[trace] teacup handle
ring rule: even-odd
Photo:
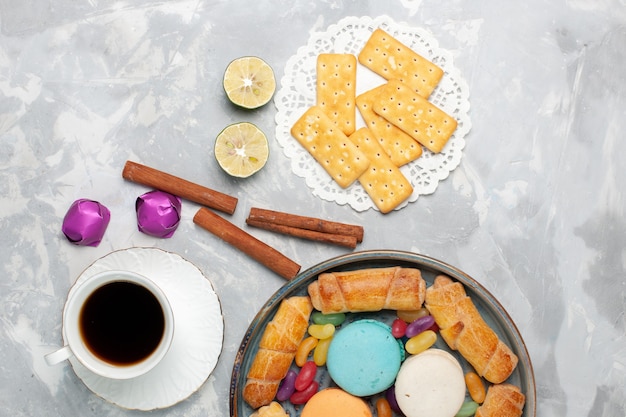
[[[70,358],[73,354],[69,346],[63,346],[55,351],[45,355],[45,359],[48,365],[55,365]]]

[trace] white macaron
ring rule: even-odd
[[[445,350],[431,348],[419,354],[411,356],[404,361],[399,371],[395,384],[395,394],[398,405],[406,417],[454,417],[464,403],[466,391],[463,369],[456,358]]]

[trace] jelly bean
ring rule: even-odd
[[[431,315],[427,315],[419,318],[408,324],[406,329],[405,334],[408,338],[411,338],[430,328],[434,324],[434,319]]]
[[[399,318],[398,318],[393,321],[391,328],[392,335],[396,338],[402,338],[405,334],[407,326],[406,322]]]
[[[402,413],[402,412],[397,402],[395,394],[395,386],[392,385],[391,387],[387,389],[385,393],[385,397],[389,404],[392,410],[397,413]]]
[[[297,376],[295,380],[294,385],[296,391],[301,391],[307,388],[314,379],[317,371],[317,365],[312,361],[307,361],[302,367]]]
[[[377,417],[392,417],[392,410],[389,401],[385,398],[382,397],[377,399],[376,403]]]
[[[406,342],[405,347],[406,351],[410,354],[414,355],[422,352],[431,347],[437,340],[437,334],[430,330],[427,330],[411,338]]]
[[[305,404],[319,389],[319,383],[315,380],[310,383],[310,385],[301,391],[295,391],[291,396],[289,400],[292,404],[297,405]]]
[[[407,323],[410,323],[419,318],[430,314],[426,308],[421,308],[417,310],[400,310],[396,313],[398,317]]]
[[[295,357],[295,363],[301,368],[307,360],[310,353],[316,346],[318,343],[318,339],[311,336],[304,339],[300,344],[297,349]]]
[[[431,330],[436,333],[439,332],[440,329],[436,322],[435,321],[429,329],[430,330]]]
[[[335,326],[339,326],[345,321],[346,315],[343,313],[332,313],[324,314],[318,311],[317,311],[312,314],[312,321],[316,324],[320,324],[322,325],[327,324],[331,324]]]
[[[472,401],[466,401],[461,407],[455,416],[456,417],[469,417],[474,416],[479,405],[476,402]]]
[[[334,334],[335,330],[335,326],[329,323],[324,325],[320,324],[313,324],[309,326],[308,331],[309,335],[321,340],[321,339],[325,339],[330,337]]]
[[[465,381],[467,389],[473,401],[477,403],[483,403],[486,395],[485,387],[481,378],[474,372],[469,372],[465,374]]]
[[[285,377],[281,382],[275,398],[279,401],[284,401],[288,399],[294,393],[295,389],[295,381],[298,374],[293,370],[289,370]]]
[[[324,339],[320,340],[315,348],[313,355],[313,360],[317,366],[324,366],[326,363],[328,352],[329,347],[331,342],[333,338],[331,337]]]

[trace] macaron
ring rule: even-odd
[[[406,417],[454,417],[462,406],[465,399],[466,389],[463,370],[457,359],[447,351],[431,348],[419,354],[408,357],[402,364],[397,376],[395,384],[395,393],[397,404]]]
[[[361,397],[372,395],[384,391],[393,384],[404,358],[404,350],[402,345],[391,333],[391,328],[385,324],[376,320],[362,319],[348,324],[336,331],[328,350],[326,367],[331,378],[338,386],[350,394]]]
[[[373,417],[370,408],[365,401],[346,392],[338,388],[327,388],[320,391],[310,398],[304,407],[301,412],[300,417],[326,417],[331,416],[354,417]]]

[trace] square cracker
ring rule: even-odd
[[[441,151],[456,129],[458,122],[452,117],[424,98],[415,93],[409,86],[397,80],[389,80],[381,91],[374,104],[374,111],[415,139],[432,152],[437,153]]]
[[[348,138],[333,122],[319,106],[312,106],[295,122],[291,129],[291,134],[314,158],[341,187],[345,188],[352,184],[367,168],[370,162],[366,155],[355,146]]]
[[[358,179],[359,182],[382,213],[387,213],[393,210],[409,197],[413,191],[413,187],[397,166],[393,163],[369,129],[364,127],[353,133],[349,138],[358,148],[366,154],[370,161],[370,165],[367,169]]]
[[[356,92],[356,79],[357,61],[355,56],[351,54],[325,53],[318,55],[316,67],[316,103],[341,130],[348,136],[355,130],[356,116],[355,102]]]
[[[357,107],[367,126],[396,166],[401,166],[418,158],[423,154],[422,145],[399,128],[374,112],[374,103],[384,84],[367,91],[357,96],[356,103]]]
[[[401,80],[412,87],[416,93],[424,97],[428,98],[443,76],[443,70],[435,64],[417,53],[383,30],[375,29],[357,57],[361,64],[388,80],[395,79]]]

